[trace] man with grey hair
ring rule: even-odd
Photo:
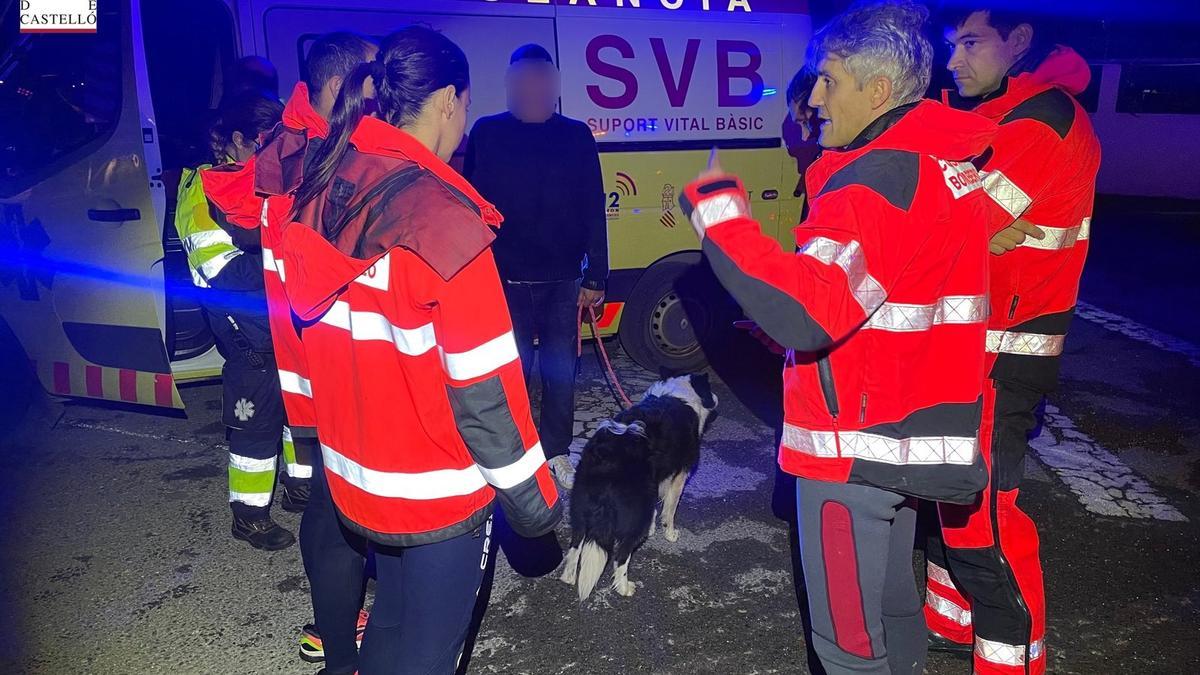
[[[784,422],[779,458],[782,469],[796,476],[800,544],[816,652],[828,673],[920,674],[926,661],[926,629],[911,563],[918,498],[970,505],[988,481],[978,442],[982,399],[989,236],[1010,223],[996,216],[970,158],[983,154],[997,132],[995,122],[922,98],[930,79],[932,48],[921,32],[928,10],[908,0],[851,7],[814,36],[809,56],[819,75],[809,100],[821,121],[819,141],[826,150],[806,174],[811,213],[796,230],[798,251],[786,252],[752,219],[743,185],[714,164],[684,191],[681,199],[717,277],[768,335],[786,348]]]

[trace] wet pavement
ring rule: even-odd
[[[256,552],[228,536],[223,431],[218,418],[219,386],[185,387],[186,419],[82,402],[42,401],[3,443],[0,468],[8,479],[0,494],[0,623],[7,629],[0,673],[314,673],[296,657],[298,631],[311,617],[298,547],[274,553]],[[1130,277],[1119,252],[1130,248],[1098,234],[1091,275],[1066,351],[1061,391],[1050,398],[1021,501],[1040,526],[1049,606],[1048,662],[1052,673],[1200,673],[1200,584],[1200,499],[1200,330],[1194,325],[1196,285],[1170,293],[1189,297],[1191,319],[1133,302],[1179,271],[1152,264],[1140,280]],[[470,673],[809,673],[788,521],[790,485],[774,468],[774,430],[777,419],[776,362],[749,344],[716,363],[721,410],[704,442],[701,465],[685,489],[677,520],[682,537],[671,544],[659,532],[634,557],[629,571],[637,593],[626,599],[607,589],[607,576],[589,602],[577,603],[573,589],[558,581],[559,547],[551,541],[526,542],[500,529],[500,548],[488,609],[474,645]],[[577,446],[617,407],[592,355],[586,352],[578,387]],[[654,380],[611,345],[622,384],[636,396]],[[964,660],[934,654],[926,672],[939,675],[970,673]],[[1200,260],[1194,229],[1162,255]],[[277,519],[294,531],[299,518],[277,509]],[[557,540],[568,541],[565,522]]]

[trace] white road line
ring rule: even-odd
[[[1185,355],[1193,366],[1200,367],[1200,347],[1187,341],[1150,328],[1125,317],[1103,310],[1086,302],[1078,302],[1076,308],[1076,316],[1094,323],[1106,329],[1166,351]]]
[[[102,431],[154,441],[166,441],[187,444],[204,444],[197,440],[189,438],[180,438],[134,431],[111,426],[104,424],[91,423],[87,422],[66,421],[61,424],[62,427],[85,430]]]
[[[1076,495],[1087,510],[1101,515],[1180,522],[1188,522],[1188,518],[1155,492],[1149,483],[1088,435],[1078,430],[1073,422],[1055,406],[1047,404],[1041,435],[1031,440],[1031,446],[1039,459],[1064,481]]]

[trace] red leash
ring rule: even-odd
[[[593,337],[598,348],[607,375],[619,398],[619,402],[627,409],[632,408],[633,404],[622,388],[604,346],[603,340],[599,337],[596,325],[597,319],[594,307],[588,307],[589,319]],[[582,330],[577,331],[577,357],[582,357]],[[583,308],[579,307],[579,326],[583,324]]]

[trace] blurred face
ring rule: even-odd
[[[890,82],[883,78],[876,78],[860,87],[853,76],[845,69],[843,59],[834,55],[827,55],[818,66],[818,77],[809,99],[809,105],[816,109],[820,121],[818,142],[822,147],[829,148],[841,147],[849,144],[873,121],[887,110],[884,106],[890,98]]]
[[[533,123],[542,122],[550,118],[554,113],[559,95],[559,72],[550,62],[527,59],[511,65],[506,73],[506,88],[508,108],[519,120]]]
[[[959,95],[970,98],[984,96],[998,90],[1010,69],[1029,49],[1033,34],[1030,24],[1022,24],[1013,29],[1006,40],[990,25],[986,11],[972,13],[959,27],[945,30],[945,38],[952,51],[947,67],[953,75]]]

